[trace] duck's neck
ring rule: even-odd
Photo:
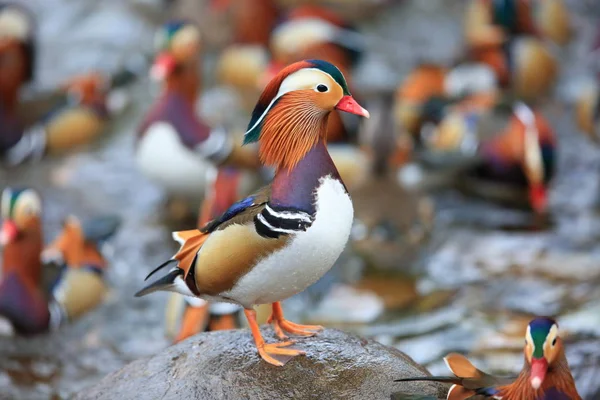
[[[31,232],[23,233],[22,236],[7,245],[3,250],[2,264],[3,268],[2,275],[7,276],[12,273],[21,277],[22,279],[27,280],[36,285],[40,284],[41,278],[41,265],[40,256],[43,244],[41,230],[32,230]]]
[[[511,384],[500,388],[500,394],[503,398],[508,400],[517,399],[527,399],[544,400],[544,393],[554,390],[563,393],[573,400],[582,400],[577,392],[574,381],[569,368],[567,360],[563,352],[552,364],[548,370],[541,388],[537,391],[532,388],[531,383],[531,366],[526,361],[523,369],[515,381]]]
[[[198,71],[185,71],[181,76],[174,76],[166,79],[163,89],[164,94],[177,94],[184,98],[191,105],[195,104],[201,88],[201,80]]]
[[[279,169],[276,174],[272,184],[271,203],[278,206],[289,207],[300,209],[310,214],[315,213],[315,189],[319,186],[321,178],[326,176],[330,176],[341,181],[340,176],[328,152],[324,140],[319,140],[293,168],[289,169]]]
[[[11,113],[15,112],[18,104],[19,87],[17,86],[7,88],[2,88],[0,91],[0,104],[7,112]]]

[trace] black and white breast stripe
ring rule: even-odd
[[[299,210],[281,207],[271,206],[268,203],[265,208],[254,218],[255,229],[260,236],[271,238],[279,238],[280,236],[307,230],[312,224],[314,218],[309,214]]]

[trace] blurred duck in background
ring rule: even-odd
[[[465,37],[468,55],[471,60],[489,65],[495,72],[501,87],[510,88],[515,95],[526,100],[533,100],[548,93],[558,76],[558,64],[545,38],[559,45],[567,44],[571,37],[571,30],[569,13],[561,0],[532,1],[528,0],[472,0],[467,11],[465,22]]]
[[[0,244],[3,248],[0,288],[0,323],[3,333],[25,335],[41,333],[56,329],[67,322],[75,320],[98,306],[102,301],[108,289],[104,276],[107,263],[99,249],[99,245],[112,236],[118,228],[120,221],[117,217],[98,218],[82,224],[74,217],[67,218],[62,231],[55,241],[43,250],[43,246],[41,212],[42,212],[41,197],[33,189],[18,189],[6,188],[2,193],[1,201],[3,225],[0,234]],[[61,272],[48,294],[44,287],[42,261],[60,263]]]
[[[555,172],[557,152],[555,135],[551,126],[541,113],[532,109],[523,103],[519,103],[514,106],[511,116],[497,136],[484,142],[480,150],[480,154],[483,160],[472,172],[476,177],[484,182],[488,181],[495,185],[499,190],[492,190],[492,186],[479,183],[473,186],[480,189],[482,193],[487,191],[493,196],[497,192],[497,199],[502,200],[501,196],[507,193],[514,192],[516,201],[527,204],[535,213],[542,214],[547,212],[547,205],[548,189]]]
[[[21,6],[11,3],[0,3],[0,157],[6,165],[17,165],[28,159],[40,159],[43,155],[59,153],[87,144],[101,136],[109,116],[123,108],[123,99],[117,101],[110,90],[130,82],[133,75],[128,71],[123,71],[112,78],[95,72],[71,78],[56,91],[35,94],[37,98],[32,102],[36,107],[22,102],[20,95],[23,87],[33,80],[36,54],[35,22],[30,13]]]
[[[196,113],[195,108],[196,100],[202,89],[200,52],[201,48],[200,32],[194,24],[176,21],[165,25],[157,34],[158,53],[150,74],[161,83],[161,93],[144,118],[138,131],[135,154],[136,163],[141,172],[168,192],[171,214],[179,219],[197,208],[209,185],[209,175],[215,173],[215,166],[229,165],[256,170],[260,165],[257,152],[252,148],[241,148],[241,140],[237,141],[223,128],[208,126]]]
[[[449,153],[463,151],[467,148],[475,154],[472,164],[466,165],[460,176],[460,186],[471,194],[510,205],[527,207],[539,214],[544,214],[547,210],[548,187],[553,177],[556,164],[556,140],[551,126],[541,113],[522,103],[516,103],[512,109],[500,106],[483,113],[473,113],[468,110],[456,109],[445,118],[431,139],[444,142],[445,151]]]

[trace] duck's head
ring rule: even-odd
[[[279,72],[264,89],[253,112],[244,140],[244,144],[259,142],[261,160],[266,165],[287,168],[293,168],[315,144],[326,137],[328,116],[334,109],[369,118],[369,112],[358,104],[350,93],[344,76],[336,66],[321,60],[305,60],[290,65]]]
[[[31,189],[19,189],[7,188],[2,192],[1,199],[1,214],[3,222],[0,234],[0,246],[3,247],[31,234],[39,233],[40,228],[41,204],[41,198],[35,190]]]
[[[558,335],[558,325],[555,320],[547,317],[539,317],[532,320],[527,327],[524,352],[530,371],[530,381],[532,388],[536,390],[540,388],[545,378],[548,371],[564,352],[562,341]]]
[[[180,21],[174,21],[166,24],[160,28],[155,37],[155,45],[157,54],[150,73],[153,78],[161,81],[182,73],[193,68],[195,73],[196,64],[201,48],[201,38],[200,31],[194,24]]]
[[[35,44],[35,28],[34,20],[30,13],[24,8],[16,4],[0,2],[0,88],[24,83],[32,79],[34,70]]]

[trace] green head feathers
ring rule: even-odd
[[[542,358],[544,355],[544,344],[553,326],[558,326],[555,320],[545,317],[540,317],[533,320],[529,323],[529,330],[533,343],[534,347],[533,358]]]

